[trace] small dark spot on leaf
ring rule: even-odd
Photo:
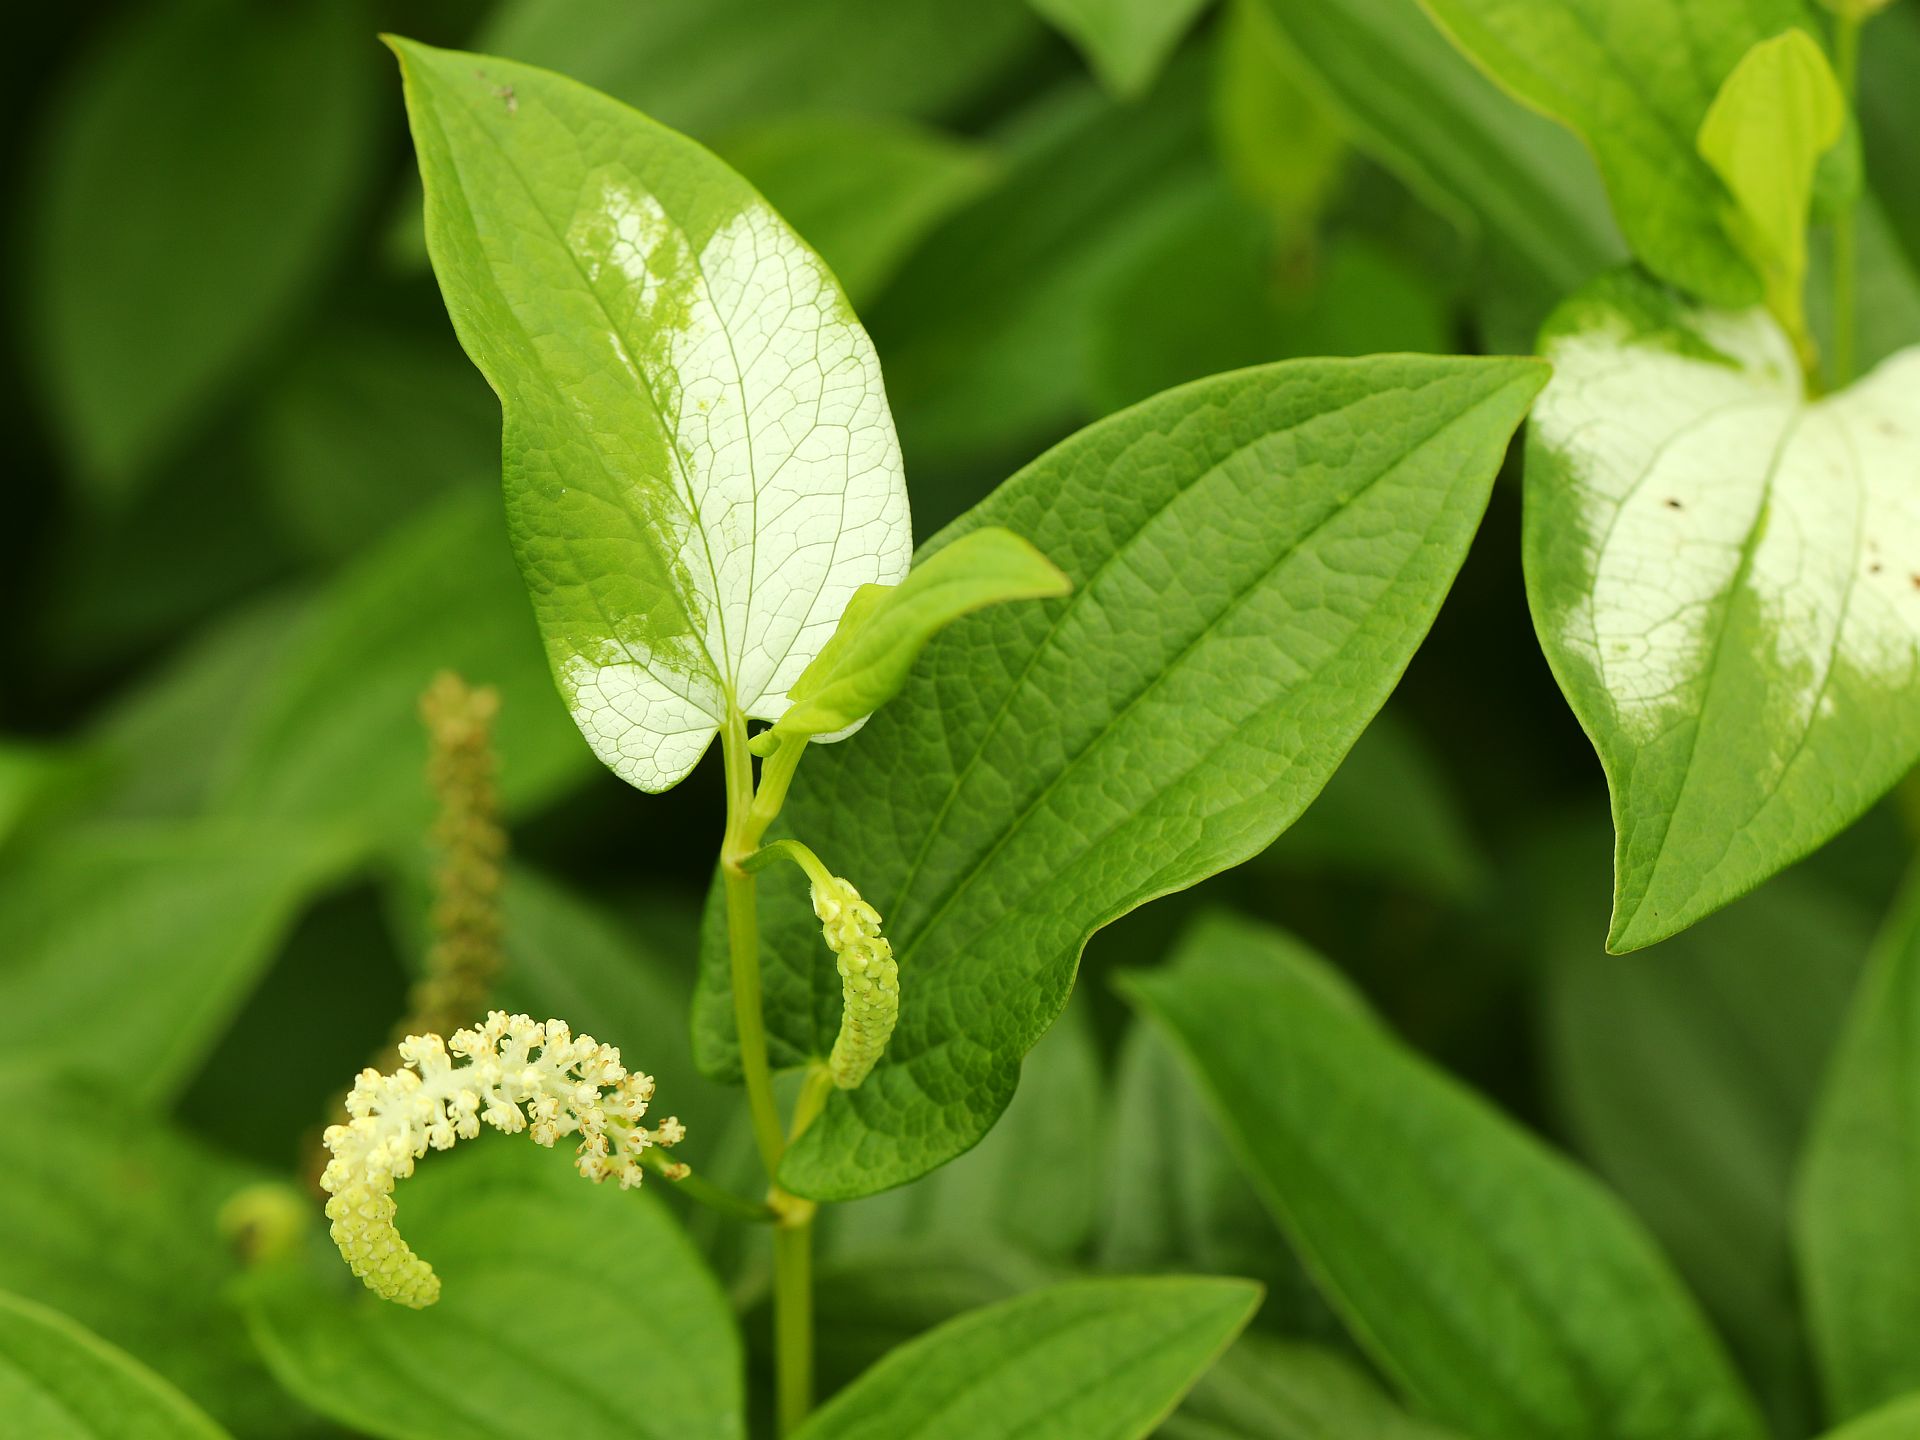
[[[1663,503],[1669,508],[1678,511],[1684,508],[1682,502],[1674,498],[1667,498]]]
[[[1872,561],[1867,568],[1869,574],[1880,574],[1884,568],[1881,563],[1877,561]]]

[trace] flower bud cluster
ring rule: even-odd
[[[879,915],[847,881],[829,876],[826,884],[816,879],[811,890],[813,908],[822,925],[825,941],[836,956],[843,987],[842,1023],[827,1062],[836,1087],[853,1090],[864,1081],[885,1049],[899,1015],[898,967],[889,943],[881,933]]]
[[[394,1184],[412,1174],[417,1158],[478,1135],[483,1123],[510,1134],[525,1131],[543,1147],[577,1134],[576,1169],[593,1182],[616,1176],[624,1189],[642,1183],[642,1152],[679,1141],[685,1130],[672,1116],[651,1130],[641,1125],[655,1088],[652,1077],[622,1068],[618,1049],[571,1033],[565,1022],[492,1012],[478,1028],[460,1030],[445,1044],[437,1034],[408,1036],[398,1048],[404,1066],[389,1075],[370,1068],[360,1074],[346,1102],[350,1122],[329,1127],[323,1138],[331,1157],[321,1178],[333,1238],[356,1275],[385,1298],[419,1309],[437,1300],[441,1283],[429,1264],[410,1249],[395,1227]]]

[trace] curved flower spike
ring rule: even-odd
[[[898,966],[889,943],[880,932],[881,918],[847,881],[828,874],[810,875],[812,906],[822,925],[824,939],[837,958],[837,968],[843,983],[843,1012],[841,1025],[827,1063],[836,1087],[851,1090],[862,1083],[884,1051],[899,1016]]]
[[[671,1146],[685,1135],[676,1117],[651,1130],[640,1126],[655,1088],[652,1077],[622,1068],[618,1049],[585,1036],[574,1037],[565,1023],[493,1011],[481,1027],[460,1030],[445,1044],[437,1034],[409,1036],[398,1047],[404,1067],[386,1076],[371,1068],[360,1073],[347,1100],[350,1123],[328,1127],[323,1140],[332,1157],[319,1182],[331,1197],[326,1207],[334,1240],[356,1275],[381,1296],[416,1309],[433,1304],[441,1286],[430,1265],[413,1252],[395,1229],[395,1182],[412,1174],[417,1158],[479,1134],[482,1122],[509,1134],[525,1130],[543,1147],[577,1133],[576,1169],[595,1183],[615,1175],[624,1189],[642,1183],[642,1153],[653,1146]],[[685,1173],[685,1167],[666,1167],[670,1179]]]

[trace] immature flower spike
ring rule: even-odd
[[[321,1178],[334,1240],[356,1275],[384,1298],[419,1309],[437,1300],[441,1284],[430,1265],[413,1252],[395,1229],[394,1185],[411,1174],[417,1158],[479,1134],[482,1122],[510,1134],[525,1130],[543,1147],[577,1133],[576,1169],[595,1183],[615,1175],[624,1189],[642,1183],[641,1153],[654,1146],[670,1147],[684,1136],[684,1128],[671,1116],[654,1129],[641,1127],[655,1086],[651,1077],[622,1068],[618,1049],[585,1036],[573,1037],[566,1023],[493,1011],[481,1027],[460,1030],[445,1044],[437,1034],[408,1036],[398,1047],[404,1066],[385,1076],[371,1067],[360,1074],[346,1101],[350,1122],[329,1127],[323,1139],[332,1157]],[[675,1179],[685,1168],[668,1166],[664,1172]]]
[[[847,881],[830,876],[814,877],[811,894],[814,911],[822,923],[824,939],[837,958],[837,968],[843,983],[843,1014],[840,1028],[827,1062],[836,1087],[852,1090],[861,1084],[884,1052],[899,1014],[898,966],[889,943],[880,932],[881,918]]]

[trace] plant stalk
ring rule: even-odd
[[[774,1286],[775,1380],[778,1432],[783,1438],[797,1430],[812,1409],[813,1382],[811,1225],[815,1206],[782,1192],[776,1179],[787,1143],[773,1091],[763,1012],[755,874],[745,866],[780,807],[806,742],[785,744],[764,762],[759,795],[755,791],[744,717],[733,710],[721,734],[727,798],[727,824],[721,864],[728,923],[733,1001],[743,1078],[757,1144],[770,1182],[769,1208],[774,1214]]]

